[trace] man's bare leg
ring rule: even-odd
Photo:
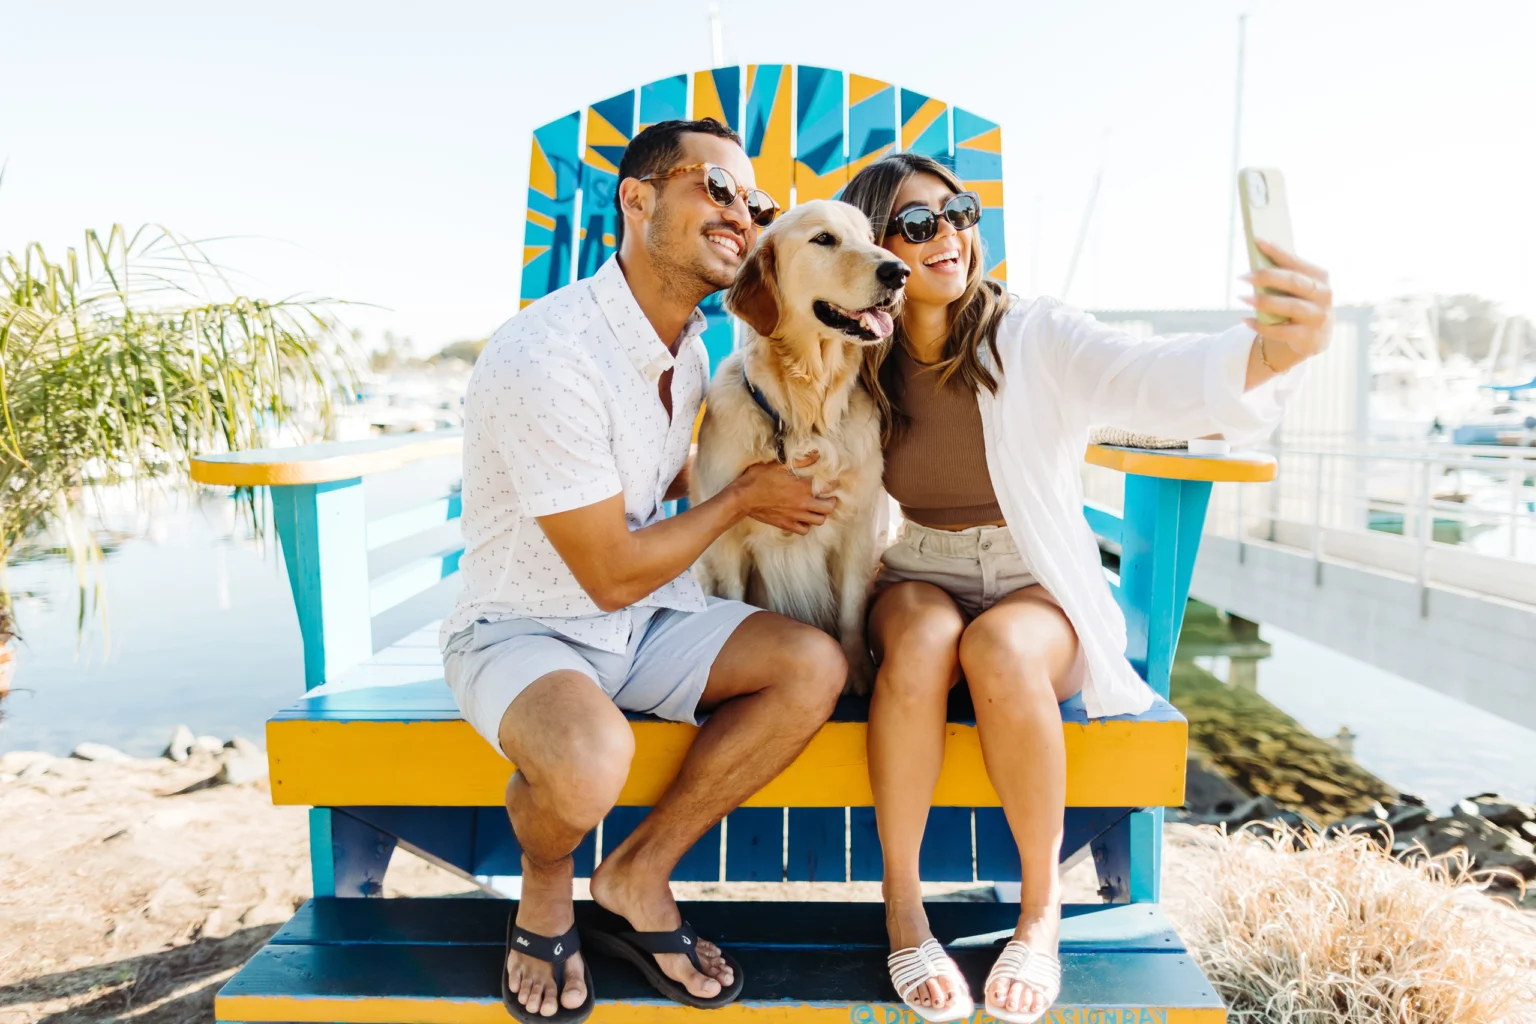
[[[679,860],[707,831],[790,764],[829,717],[847,677],[846,661],[836,641],[823,632],[769,612],[757,612],[746,618],[729,639],[713,665],[700,708],[712,712],[695,739],[677,777],[646,819],[612,853],[606,854],[594,874],[591,889],[595,902],[628,920],[637,931],[668,931],[681,925],[681,916],[669,886],[669,877]],[[698,973],[684,954],[657,955],[659,968],[698,997],[712,998],[734,979],[714,944],[702,941],[697,948],[706,971]]]
[[[562,670],[543,675],[518,696],[504,714],[498,730],[502,749],[518,768],[508,785],[505,805],[522,851],[523,885],[516,924],[534,933],[551,937],[563,934],[574,924],[572,851],[614,806],[628,773],[634,749],[633,733],[622,712],[592,679],[578,672]],[[523,1005],[549,1017],[561,1006],[577,1008],[586,1000],[585,974],[580,953],[568,961],[564,992],[556,991],[551,963],[514,953],[508,959],[509,988]]]

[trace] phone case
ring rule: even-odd
[[[1288,204],[1283,175],[1277,168],[1249,167],[1239,171],[1237,184],[1251,271],[1256,271],[1274,265],[1255,245],[1255,238],[1262,239],[1294,253]],[[1287,318],[1256,311],[1256,318],[1263,324],[1277,324],[1287,322]],[[1264,293],[1273,293],[1274,289],[1259,289]]]

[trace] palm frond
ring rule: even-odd
[[[260,447],[277,429],[294,427],[320,436],[330,425],[335,402],[351,390],[356,362],[335,322],[336,301],[295,297],[272,301],[241,295],[227,272],[195,242],[153,224],[131,231],[116,224],[104,235],[88,230],[81,250],[70,249],[56,261],[36,242],[0,255],[0,565],[27,536],[80,515],[84,489],[130,481],[183,479],[193,453]],[[8,604],[0,582],[0,609]]]

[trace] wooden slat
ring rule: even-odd
[[[882,849],[879,839],[875,812],[873,806],[850,806],[848,816],[849,881],[881,881],[884,875]]]
[[[821,881],[842,882],[847,880],[846,846],[847,840],[847,810],[843,808],[806,808],[790,807],[788,811],[789,834],[785,876],[787,881]]]
[[[462,497],[460,493],[455,493],[410,509],[367,522],[366,547],[371,551],[416,535],[462,516]]]
[[[941,163],[953,166],[953,156],[950,146],[950,108],[943,101],[903,88],[900,92],[901,150],[931,157]]]
[[[613,203],[618,183],[617,171],[624,150],[635,133],[637,93],[630,90],[592,104],[587,110],[580,171],[581,177],[581,223],[578,240],[577,279],[591,277],[615,251],[618,214]]]
[[[439,674],[433,681],[328,693],[301,701],[268,723],[267,735],[274,802],[318,806],[368,805],[487,806],[499,803],[512,768],[462,720]],[[1078,698],[1062,707],[1068,766],[1068,804],[1074,806],[1178,806],[1183,800],[1188,723],[1162,700],[1143,716],[1088,721]],[[746,803],[758,807],[868,807],[872,801],[866,758],[866,723],[861,720],[835,720],[826,724],[793,765]],[[638,749],[619,803],[626,806],[652,806],[675,776],[697,729],[689,725],[647,719],[632,721]],[[997,796],[987,777],[974,724],[953,721],[946,726],[946,756],[934,801],[937,806],[997,806]]]
[[[224,454],[197,456],[190,461],[191,478],[196,482],[211,485],[247,487],[310,484],[337,482],[395,469],[418,460],[459,455],[462,449],[462,430],[447,430],[343,442],[329,442],[275,449],[259,449]]]
[[[742,68],[738,66],[727,66],[694,73],[693,108],[691,116],[696,119],[712,118],[739,132],[742,124],[743,86]]]
[[[579,178],[578,157],[579,112],[573,112],[536,129],[533,134],[520,281],[520,306],[526,306],[570,282],[574,234],[575,201]]]
[[[896,149],[897,136],[896,89],[889,83],[859,75],[849,75],[848,120],[849,178]]]
[[[784,814],[782,808],[741,808],[728,815],[725,828],[726,844],[725,881],[778,882],[784,878]]]
[[[971,881],[975,879],[973,859],[972,826],[972,807],[932,807],[921,843],[919,861],[921,878],[931,881]]]
[[[996,123],[957,107],[952,112],[955,171],[967,188],[977,192],[982,198],[984,211],[978,228],[985,248],[985,272],[993,279],[1006,283],[1006,249],[1004,213],[1001,129]]]
[[[742,132],[747,154],[753,165],[757,187],[767,192],[783,209],[790,207],[790,190],[793,183],[793,158],[791,140],[793,111],[791,101],[793,65],[764,64],[747,66],[747,94]]]
[[[1234,452],[1226,456],[1208,456],[1190,455],[1187,451],[1162,449],[1154,450],[1090,444],[1084,458],[1088,463],[1133,475],[1171,479],[1217,482],[1265,482],[1275,478],[1276,462],[1273,457],[1257,452]]]
[[[369,614],[377,615],[416,596],[457,572],[464,549],[461,543],[429,556],[416,560],[373,581],[369,588]]]
[[[796,69],[797,82],[796,121],[797,126],[794,177],[797,204],[816,199],[832,199],[839,195],[848,179],[848,166],[843,127],[845,110],[844,99],[844,75],[839,71],[800,64]]]
[[[685,119],[687,115],[688,76],[683,73],[642,85],[639,92],[639,129],[643,129],[664,120]]]
[[[1092,502],[1084,502],[1084,515],[1092,531],[1099,537],[1117,544],[1121,543],[1123,522],[1121,516],[1113,510]]]

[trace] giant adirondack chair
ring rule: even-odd
[[[520,872],[519,850],[501,803],[511,767],[461,720],[442,678],[434,622],[381,651],[372,646],[372,620],[457,571],[459,543],[370,580],[369,560],[459,516],[456,492],[395,515],[369,518],[362,481],[418,460],[456,458],[460,435],[449,432],[206,457],[193,462],[193,478],[207,484],[268,488],[303,639],[306,695],[270,719],[267,734],[274,802],[309,807],[314,896],[222,990],[215,1006],[221,1021],[491,1021],[507,1019],[497,989],[508,900],[376,899],[397,845],[493,888]],[[1093,446],[1087,460],[1125,473],[1124,510],[1085,507],[1088,522],[1120,562],[1110,579],[1130,625],[1129,658],[1161,697],[1145,715],[1089,721],[1078,698],[1061,706],[1069,769],[1063,860],[1093,859],[1102,903],[1066,907],[1062,938],[1064,989],[1048,1021],[1217,1022],[1226,1011],[1158,907],[1163,808],[1182,803],[1188,723],[1166,702],[1171,665],[1212,481],[1269,480],[1275,464],[1262,456],[1203,457]],[[988,272],[1005,277],[1000,130],[994,123],[909,89],[821,67],[757,65],[713,69],[652,82],[556,120],[534,131],[522,276],[523,304],[597,269],[613,250],[615,170],[623,147],[640,127],[668,117],[712,115],[742,131],[760,184],[782,201],[836,196],[852,172],[894,149],[917,150],[949,163],[984,198]],[[865,757],[866,701],[847,698],[797,762],[697,843],[673,875],[677,881],[839,883],[878,880],[882,870]],[[705,935],[718,936],[742,963],[748,981],[742,999],[710,1020],[910,1022],[888,985],[882,907],[875,902],[709,902],[686,904],[684,913]],[[925,880],[995,885],[1002,901],[937,903],[930,908],[936,937],[951,945],[977,993],[1001,940],[1014,926],[1019,859],[986,773],[970,709],[952,706],[944,765],[920,856]],[[580,877],[632,830],[674,775],[695,729],[633,715],[637,752],[618,806],[574,853]],[[658,998],[632,968],[597,957],[598,1020],[639,1022],[704,1016]],[[716,360],[732,347],[731,320],[712,304],[706,343]]]

